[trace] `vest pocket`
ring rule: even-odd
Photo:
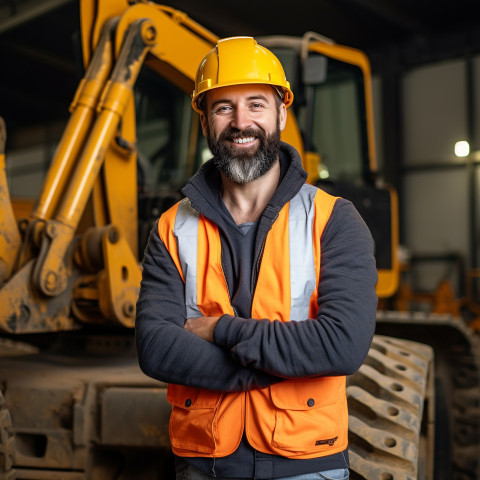
[[[172,404],[172,411],[169,426],[170,439],[172,447],[180,449],[209,454],[215,451],[217,431],[216,413],[220,402],[221,394],[220,392],[211,391],[176,385],[169,384],[167,394],[168,401]]]
[[[344,391],[345,377],[320,377],[315,379],[287,381],[271,386],[271,396],[275,409],[275,424],[272,441],[272,445],[276,448],[292,452],[293,455],[303,455],[317,452],[322,453],[337,446],[344,441],[345,432],[343,431],[347,414],[342,407],[345,403],[341,399],[340,395]]]

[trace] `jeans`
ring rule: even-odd
[[[349,469],[336,469],[322,472],[304,474],[295,476],[283,477],[275,480],[349,480]],[[182,472],[176,474],[176,480],[210,480],[214,478],[199,471],[188,465]],[[222,479],[217,476],[217,480],[236,480],[234,479]]]
[[[315,473],[304,474],[296,476],[284,477],[276,480],[349,480],[349,469],[336,469],[332,470]]]

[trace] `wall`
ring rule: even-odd
[[[469,94],[467,84],[467,60],[459,59],[416,68],[403,76],[401,84],[402,106],[402,155],[400,197],[402,241],[414,255],[424,257],[420,263],[416,263],[413,280],[417,289],[433,290],[444,277],[452,280],[459,295],[464,276],[452,256],[458,256],[467,269],[473,267],[480,240],[477,217],[478,193],[475,204],[471,200],[471,195],[480,189],[480,174],[477,166],[473,164],[478,155],[474,151],[467,159],[454,156],[454,143],[460,140],[469,140],[472,151],[480,148],[479,120],[480,108],[480,56],[473,59],[473,96]],[[475,250],[472,255],[472,233]]]
[[[14,135],[10,135],[7,124],[6,161],[6,169],[9,192],[12,197],[26,199],[32,199],[37,198],[49,165],[53,157],[64,126],[63,121],[55,124],[51,123],[18,129]]]

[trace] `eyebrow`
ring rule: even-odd
[[[247,97],[246,101],[258,100],[262,100],[268,103],[270,103],[268,99],[265,95],[259,94],[258,94]],[[212,103],[211,108],[215,108],[218,104],[222,104],[223,103],[231,105],[233,102],[229,99],[219,99]]]

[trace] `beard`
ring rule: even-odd
[[[217,141],[213,136],[209,127],[207,139],[208,145],[214,157],[214,162],[217,168],[229,179],[238,184],[243,184],[248,183],[257,179],[269,171],[278,159],[280,147],[280,133],[279,121],[277,117],[277,124],[273,133],[268,136],[264,130],[249,127],[241,131],[234,128],[227,128],[222,132]],[[231,143],[234,138],[246,138],[253,137],[259,139],[259,145],[253,150],[238,153],[235,148]]]

